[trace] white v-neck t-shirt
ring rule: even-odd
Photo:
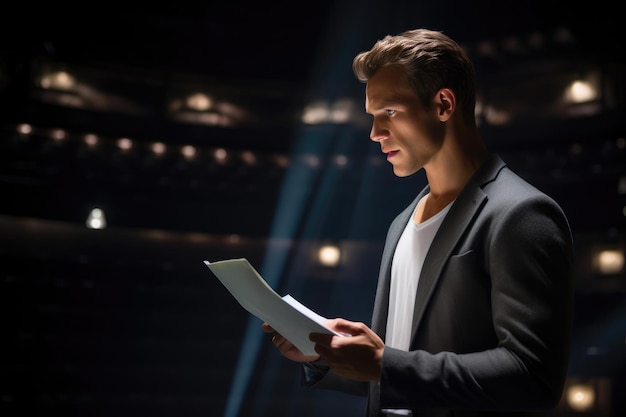
[[[413,314],[418,283],[424,260],[436,233],[452,204],[452,202],[438,213],[420,224],[414,222],[415,211],[410,218],[400,238],[393,257],[391,272],[391,278],[388,315],[385,341],[386,345],[403,350],[408,351],[410,343]]]

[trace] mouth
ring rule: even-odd
[[[394,151],[390,151],[386,153],[387,157],[387,160],[391,159],[393,157],[397,154],[398,154],[399,151],[395,150]]]

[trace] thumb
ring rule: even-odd
[[[364,324],[350,321],[342,318],[335,318],[327,321],[327,326],[339,333],[354,335],[361,334],[363,331]]]

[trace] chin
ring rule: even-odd
[[[394,167],[393,171],[395,176],[402,178],[411,176],[420,170],[406,170],[398,169]]]

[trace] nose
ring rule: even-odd
[[[387,130],[383,129],[382,129],[378,126],[376,122],[372,122],[372,127],[370,133],[370,139],[375,142],[379,142],[385,139],[388,135]]]

